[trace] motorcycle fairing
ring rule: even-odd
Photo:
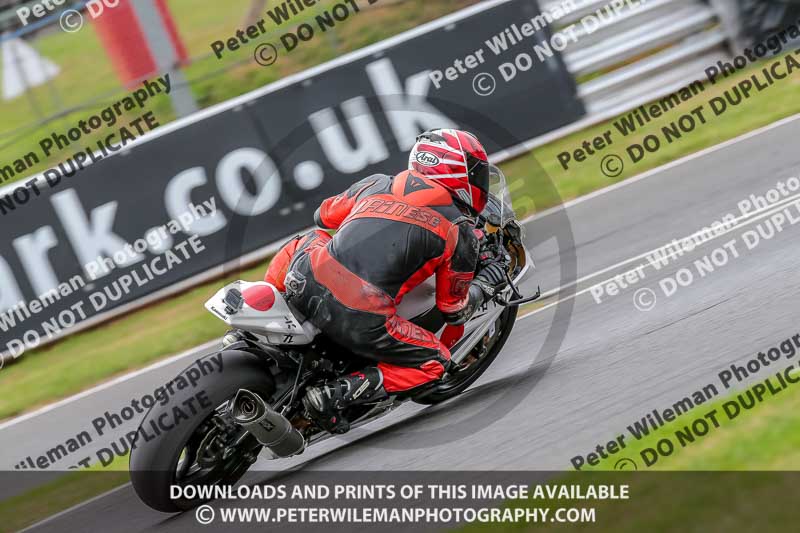
[[[233,328],[248,331],[264,338],[267,344],[278,345],[309,345],[320,331],[308,321],[301,322],[289,306],[281,292],[267,282],[250,282],[239,280],[226,285],[204,304],[208,310]],[[228,294],[237,291],[243,295],[239,310],[230,307]]]

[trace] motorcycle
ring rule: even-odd
[[[277,460],[301,454],[307,447],[332,436],[307,419],[301,400],[307,388],[363,368],[367,362],[331,343],[319,330],[294,311],[281,292],[267,282],[236,281],[220,289],[204,306],[232,328],[222,338],[222,352],[203,358],[222,357],[224,365],[222,372],[192,376],[195,386],[176,391],[167,402],[155,404],[143,418],[132,446],[130,465],[131,483],[141,500],[156,511],[179,512],[194,508],[207,500],[172,496],[171,485],[230,485],[238,481],[261,455]],[[477,311],[465,325],[464,334],[451,351],[451,368],[440,380],[423,387],[410,398],[394,397],[348,408],[344,414],[355,429],[389,413],[408,400],[427,405],[441,403],[462,393],[487,370],[499,353],[513,329],[519,305],[538,299],[541,291],[525,299],[516,287],[534,264],[522,243],[523,231],[511,207],[505,178],[500,170],[492,166],[489,200],[475,227],[484,234],[480,253],[504,259],[508,266],[508,285]],[[432,278],[409,292],[398,306],[398,314],[431,331],[438,332],[446,325],[434,302],[435,286]],[[147,430],[179,417],[165,430],[145,438]],[[192,401],[191,413],[176,417],[175,409]],[[175,379],[190,371],[194,364]]]

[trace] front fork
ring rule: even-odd
[[[456,365],[461,364],[472,351],[478,341],[484,337],[494,325],[506,307],[515,306],[534,301],[542,295],[539,288],[534,295],[525,298],[518,292],[516,287],[521,281],[531,268],[535,268],[533,260],[519,239],[510,239],[510,245],[514,249],[510,250],[512,259],[512,268],[522,267],[513,279],[509,276],[509,287],[499,293],[490,301],[485,303],[488,311],[474,319],[482,322],[474,329],[469,331],[466,336],[457,344],[457,348],[451,354],[451,361]],[[511,299],[506,298],[511,295]]]

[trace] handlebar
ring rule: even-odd
[[[521,297],[514,286],[512,285],[513,291],[521,298],[510,300],[505,300],[501,295],[496,295],[494,299],[497,304],[502,306],[509,307],[516,306],[532,302],[536,300],[541,297],[541,292],[540,287],[537,286],[537,291],[534,295],[527,297]]]

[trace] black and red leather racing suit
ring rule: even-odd
[[[450,193],[434,181],[408,172],[396,176],[374,175],[358,182],[341,194],[325,200],[315,214],[315,221],[320,227],[339,230],[333,238],[320,229],[292,239],[278,254],[271,264],[265,280],[285,291],[284,280],[288,272],[290,289],[287,295],[293,305],[332,340],[364,358],[378,362],[387,393],[406,391],[442,377],[450,358],[448,347],[431,332],[397,315],[396,307],[406,293],[434,274],[436,278],[436,304],[449,324],[460,324],[465,320],[470,286],[476,266],[479,245],[472,221],[454,203]]]

